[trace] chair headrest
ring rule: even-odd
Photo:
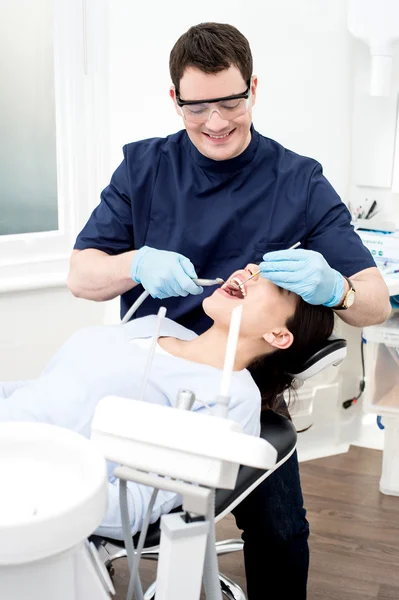
[[[334,336],[332,336],[321,344],[312,348],[303,356],[303,360],[299,363],[294,371],[290,373],[297,380],[302,382],[314,376],[328,367],[332,365],[337,366],[343,361],[347,353],[347,340]]]

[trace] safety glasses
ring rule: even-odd
[[[243,93],[217,98],[198,101],[194,100],[185,101],[181,99],[178,91],[176,89],[176,103],[181,109],[184,117],[187,121],[195,123],[203,123],[209,120],[215,111],[225,120],[233,120],[242,115],[248,110],[250,94],[250,80],[246,89]]]

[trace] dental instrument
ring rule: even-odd
[[[262,271],[258,270],[250,276],[245,280],[239,284],[238,285],[240,288],[248,281],[259,274]],[[297,242],[292,246],[287,249],[294,249],[301,245],[301,242]]]
[[[126,313],[121,321],[122,325],[128,322],[132,316],[146,299],[149,295],[149,291],[145,290],[137,299]],[[192,279],[196,285],[204,287],[216,285],[222,285],[225,281],[221,278],[209,279],[197,278]]]
[[[236,353],[243,307],[241,304],[232,311],[228,336],[224,365],[222,376],[220,391],[219,395],[218,395],[213,413],[217,416],[227,418],[228,412],[228,406],[230,399],[230,395],[231,377],[234,370],[234,366]]]

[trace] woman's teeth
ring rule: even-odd
[[[240,299],[244,299],[247,295],[247,291],[244,285],[241,285],[241,282],[239,278],[232,277],[228,282],[225,288],[226,291],[232,296],[234,296]]]

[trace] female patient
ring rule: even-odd
[[[229,407],[229,418],[239,422],[246,434],[259,435],[260,409],[272,409],[286,414],[286,407],[281,401],[281,393],[290,387],[293,378],[289,374],[304,350],[326,339],[332,333],[334,316],[330,308],[306,304],[299,296],[279,288],[259,275],[246,283],[240,293],[232,281],[243,281],[257,268],[252,264],[234,274],[231,279],[203,302],[204,311],[214,322],[211,328],[200,336],[168,319],[164,319],[143,401],[173,406],[180,388],[192,389],[197,396],[192,411],[209,412],[219,390],[231,313],[238,304],[243,305],[240,333],[231,385],[231,401]],[[19,384],[0,384],[0,421],[41,421],[72,429],[89,438],[93,414],[100,399],[108,395],[138,398],[147,355],[157,316],[148,316],[123,325],[90,327],[75,333],[59,350],[37,380]],[[96,533],[116,539],[123,539],[119,509],[118,482],[113,475],[114,464],[108,463],[108,508],[106,516]],[[140,484],[128,483],[132,534],[140,531],[152,490]],[[151,522],[178,505],[182,500],[173,493],[160,491],[153,510]]]

